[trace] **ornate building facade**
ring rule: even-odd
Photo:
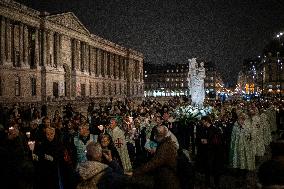
[[[10,0],[0,0],[0,102],[43,102],[56,99],[59,100],[74,100],[78,98],[106,98],[113,97],[117,98],[132,97],[142,98],[144,92],[143,73],[143,54],[133,50],[121,46],[95,35],[90,33],[72,12],[53,15],[46,12],[42,13]]]

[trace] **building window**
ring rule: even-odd
[[[31,92],[32,96],[36,96],[36,78],[31,78]]]
[[[59,97],[59,84],[57,82],[53,82],[53,95],[56,99],[57,98]]]
[[[14,65],[16,67],[20,67],[20,54],[18,50],[15,51]]]
[[[184,87],[184,83],[181,83],[181,87]]]
[[[109,89],[108,92],[109,90],[109,95],[111,95],[111,84],[109,82]]]
[[[84,96],[82,97],[86,96],[86,84],[81,84],[81,96]]]
[[[99,85],[100,84],[96,83],[96,94],[99,95]]]
[[[145,75],[145,78],[149,77],[147,76],[149,75]]]
[[[169,71],[170,70],[167,70],[167,74]]]
[[[20,86],[21,88],[20,81],[20,77],[16,76],[15,83],[15,96],[20,96]]]
[[[103,85],[103,90],[102,88],[103,95],[106,95],[106,87],[104,82]]]
[[[170,79],[168,78],[166,78],[166,81],[170,81]]]

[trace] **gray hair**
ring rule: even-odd
[[[86,152],[87,159],[91,161],[94,160],[99,160],[98,157],[101,157],[102,153],[102,148],[100,144],[100,143],[91,142],[86,146],[87,154]]]

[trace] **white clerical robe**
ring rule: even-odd
[[[230,163],[232,167],[232,168],[236,168],[250,170],[255,170],[255,154],[253,148],[252,137],[252,133],[251,124],[249,120],[246,120],[243,126],[240,126],[237,121],[233,126],[231,138],[230,153]]]
[[[257,114],[252,117],[252,125],[251,125],[253,130],[252,134],[253,134],[252,138],[253,144],[255,148],[255,155],[258,156],[264,156],[265,150],[265,144],[263,130],[263,125],[261,123],[260,116]]]
[[[272,141],[271,130],[270,125],[267,114],[268,113],[264,112],[260,115],[261,124],[263,127],[263,131],[264,143],[267,147],[271,142]]]
[[[117,125],[110,133],[111,136],[117,150],[121,159],[124,171],[130,171],[132,170],[132,166],[130,160],[128,151],[125,137],[124,133]]]

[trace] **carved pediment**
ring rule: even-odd
[[[80,21],[72,12],[70,12],[66,13],[60,14],[48,16],[46,17],[48,21],[54,22],[61,25],[73,30],[77,31],[78,32],[86,34],[90,34],[90,33]]]

